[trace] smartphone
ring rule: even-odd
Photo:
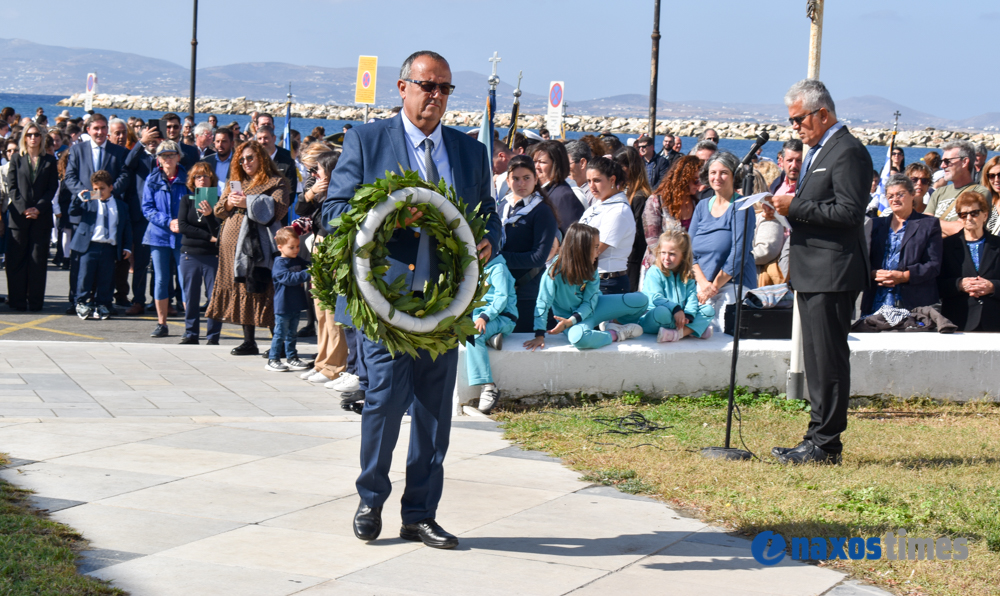
[[[163,132],[160,126],[160,119],[150,119],[146,124],[146,129],[157,129],[160,133],[161,139],[163,136]]]
[[[239,181],[232,180],[229,183],[231,193],[242,192],[242,187]]]
[[[82,201],[84,202],[88,202],[91,198],[91,191],[85,190],[83,191],[82,192]]]

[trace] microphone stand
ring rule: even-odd
[[[739,345],[743,304],[744,270],[746,263],[746,249],[748,236],[751,232],[750,225],[752,211],[748,208],[744,224],[744,235],[741,248],[740,263],[740,270],[736,302],[735,329],[732,352],[725,441],[725,447],[704,447],[699,451],[704,457],[712,459],[739,460],[748,460],[754,457],[752,453],[748,451],[731,447],[731,431],[734,407],[737,363],[739,354]],[[753,195],[753,167],[750,161],[751,155],[739,166],[743,173],[742,195],[745,197]],[[733,204],[734,212],[738,214],[735,204]],[[750,153],[755,153],[756,146]]]

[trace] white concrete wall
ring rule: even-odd
[[[614,393],[637,387],[649,393],[690,394],[728,387],[733,338],[721,333],[709,340],[687,339],[675,343],[657,344],[653,335],[610,345],[598,350],[579,351],[568,344],[563,335],[546,337],[547,348],[531,353],[521,346],[531,335],[514,334],[505,339],[504,351],[490,351],[492,371],[503,397],[519,397],[544,393]],[[959,400],[1000,398],[1000,334],[881,333],[851,335],[852,394],[861,396],[886,394],[908,397],[915,395]],[[789,362],[790,340],[741,340],[736,383],[762,389],[777,388],[784,390]],[[463,346],[460,351],[455,405],[468,403],[479,396],[479,387],[468,387]]]

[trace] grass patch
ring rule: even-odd
[[[25,500],[29,493],[0,480],[0,594],[14,596],[125,596],[126,592],[109,586],[102,581],[78,574],[75,567],[76,553],[83,544],[83,538],[69,527],[51,521],[27,507]],[[8,463],[0,453],[0,466]]]
[[[808,423],[808,404],[741,388],[736,398],[743,415],[742,434],[748,448],[760,457],[760,461],[726,462],[703,458],[696,452],[701,447],[723,445],[727,394],[724,390],[701,397],[651,397],[634,390],[611,400],[578,399],[573,407],[498,413],[507,437],[530,449],[548,452],[586,474],[585,479],[631,492],[655,495],[681,510],[751,537],[766,529],[791,537],[876,537],[903,527],[911,537],[969,537],[969,558],[965,561],[828,561],[820,564],[848,572],[900,594],[945,596],[1000,595],[1000,403],[949,404],[927,399],[900,401],[873,399],[850,412],[843,466],[780,466],[770,455],[771,447],[796,445]],[[639,435],[608,434],[609,426],[599,420],[637,414],[662,429]],[[741,447],[738,426],[734,420],[733,447]]]

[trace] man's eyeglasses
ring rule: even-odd
[[[429,81],[422,81],[410,79],[402,79],[404,81],[418,85],[425,93],[432,94],[436,88],[441,94],[446,96],[451,94],[455,91],[455,86],[449,83],[436,83]]]
[[[795,125],[801,125],[806,118],[818,112],[821,108],[817,109],[813,111],[801,116],[791,117],[788,118],[789,123],[794,126]]]
[[[964,158],[960,157],[954,157],[952,158],[946,158],[942,159],[942,167],[950,167],[953,163],[958,162]]]
[[[960,219],[974,219],[978,217],[983,211],[979,209],[975,209],[977,210],[973,210],[962,212],[957,212],[957,217]]]
[[[926,185],[930,185],[932,179],[928,178],[916,177],[910,177],[911,182],[914,184],[922,183]]]

